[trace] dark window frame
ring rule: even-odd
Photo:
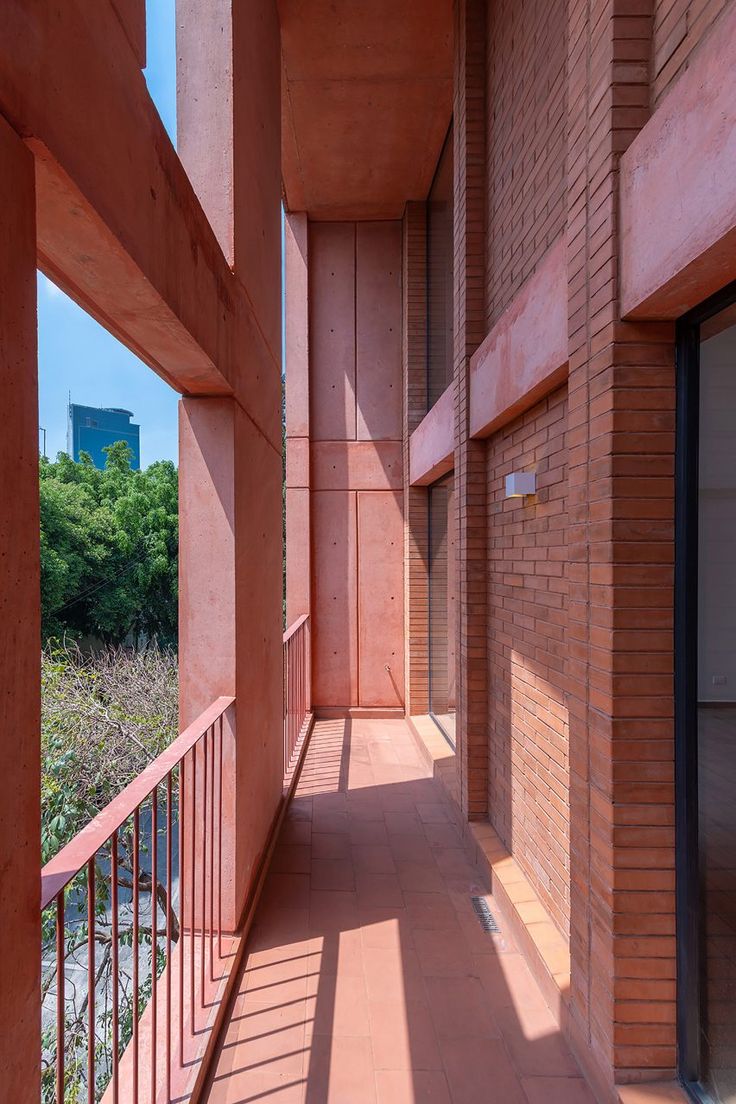
[[[433,544],[431,495],[433,491],[455,479],[453,470],[434,482],[427,487],[427,526],[428,534],[427,595],[427,649],[428,671],[428,711],[430,717],[453,751],[457,751],[457,743],[443,725],[432,709],[433,691],[432,618],[432,571],[431,556]],[[449,530],[446,536],[449,542]]]
[[[704,998],[702,913],[699,852],[697,668],[698,652],[698,587],[692,582],[698,578],[699,496],[698,464],[700,400],[700,325],[736,302],[736,281],[714,295],[679,319],[676,328],[675,573],[675,630],[674,634],[675,704],[675,825],[678,1076],[691,1098],[699,1104],[713,1104],[713,1097],[698,1083],[701,1075],[701,1023]]]
[[[431,244],[432,224],[431,211],[432,193],[443,165],[443,161],[449,147],[453,158],[452,175],[453,227],[452,236],[452,246],[450,252],[451,278],[454,287],[454,186],[455,174],[453,140],[453,119],[451,119],[439,155],[428,191],[425,206],[425,316],[426,321],[425,338],[425,373],[426,407],[428,413],[438,400],[439,396],[432,397],[433,388],[432,373],[432,301],[433,289],[431,283]],[[454,376],[454,359],[450,358],[448,387]],[[454,308],[448,321],[454,336]]]

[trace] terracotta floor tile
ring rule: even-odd
[[[468,862],[450,804],[418,755],[404,722],[317,722],[295,802],[287,817],[251,933],[248,957],[218,1063],[210,1104],[428,1104],[592,1104],[589,1095],[525,963],[506,931],[491,936],[481,930],[470,897],[480,893],[495,908],[480,871]]]
[[[442,893],[405,891],[404,897],[407,917],[412,927],[425,928],[435,928],[454,927],[458,922],[455,910],[448,896]]]
[[[441,1071],[376,1071],[376,1085],[379,1104],[452,1104],[445,1076]]]
[[[389,835],[416,836],[424,837],[424,832],[421,821],[415,812],[395,812],[387,811],[385,814],[386,827]]]
[[[305,1072],[307,1104],[377,1104],[370,1038],[357,1037],[334,1037],[319,1035],[313,1038]]]
[[[310,932],[314,934],[320,934],[326,931],[337,931],[358,927],[358,902],[356,893],[345,891],[313,891],[310,895],[309,922]]]
[[[432,846],[450,848],[458,848],[462,846],[462,838],[460,832],[454,824],[447,822],[424,822],[424,829],[425,836]]]
[[[312,859],[346,859],[350,857],[350,838],[348,832],[340,833],[313,832],[311,836]]]
[[[442,1038],[468,1038],[477,1037],[485,1039],[500,1038],[499,1030],[491,1015],[482,987],[478,979],[471,977],[427,977],[425,981],[428,1002],[438,1036]]]
[[[311,1040],[312,1034],[340,1037],[345,1036],[370,1036],[370,1030],[365,980],[362,976],[331,975],[321,974],[315,993],[307,999],[306,1029],[307,1038]]]
[[[351,977],[364,975],[362,932],[358,927],[326,934],[314,940],[318,945],[310,957],[308,970],[311,980],[316,976],[338,974]],[[310,993],[314,991],[314,986],[310,985]]]
[[[441,1039],[440,1045],[453,1104],[529,1104],[516,1073],[500,1040],[467,1037]]]
[[[376,1070],[434,1070],[443,1069],[438,1041],[429,1009],[424,1002],[399,1000],[374,1000],[369,1003],[370,1031],[373,1043],[373,1059]]]
[[[399,879],[396,874],[378,874],[359,869],[355,874],[355,878],[358,901],[360,907],[373,907],[371,906],[404,908],[404,897]]]
[[[390,949],[364,946],[363,951],[365,977],[369,1000],[384,1000],[401,1001],[418,1000],[426,1003],[427,997],[419,964],[415,951],[409,948],[399,946]]]
[[[475,972],[473,960],[462,935],[459,939],[457,927],[445,928],[415,929],[413,936],[413,941],[422,973],[426,977],[462,977],[473,976]]]
[[[422,822],[436,824],[451,824],[452,820],[446,802],[419,802],[416,807],[419,816]]]
[[[307,844],[291,844],[282,841],[275,850],[271,866],[271,870],[276,873],[300,873],[309,874],[311,861],[311,846]]]
[[[311,886],[313,890],[330,890],[351,891],[355,889],[354,865],[350,858],[334,859],[324,859],[314,858],[311,863]]]
[[[400,883],[404,890],[416,892],[444,892],[445,888],[442,876],[433,861],[429,862],[404,860],[397,860],[396,867]]]
[[[379,844],[355,844],[352,849],[352,857],[356,870],[362,870],[371,873],[396,873],[396,864],[390,846]]]
[[[529,1104],[596,1104],[595,1098],[585,1081],[581,1078],[555,1077],[532,1077],[522,1078],[521,1084],[528,1100]]]

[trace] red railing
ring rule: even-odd
[[[43,868],[44,954],[44,1102],[86,1098],[92,1104],[103,1095],[118,1104],[124,1079],[126,1101],[170,1101],[179,1088],[187,1060],[186,1047],[198,1030],[195,990],[202,1010],[222,956],[223,930],[223,745],[228,740],[224,714],[235,699],[221,696]]]
[[[311,653],[310,628],[308,615],[302,615],[288,628],[283,637],[284,703],[284,774],[288,775],[300,734],[311,710]]]

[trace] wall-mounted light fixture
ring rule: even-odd
[[[506,498],[522,497],[536,494],[536,474],[533,472],[515,472],[506,476],[505,487],[505,494]]]

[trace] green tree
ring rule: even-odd
[[[42,459],[40,469],[41,544],[41,588],[44,638],[89,635],[111,644],[120,644],[132,633],[137,643],[142,637],[154,638],[167,645],[177,640],[178,475],[171,461],[156,462],[143,471],[131,470],[131,450],[122,440],[106,448],[106,469],[100,472],[83,452],[78,464],[62,453],[54,464]]]

